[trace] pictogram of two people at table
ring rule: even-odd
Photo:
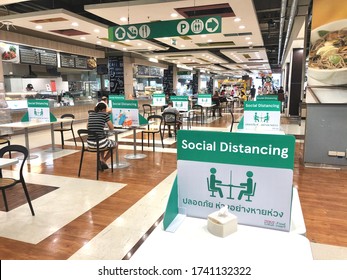
[[[216,197],[215,193],[218,193],[220,198],[224,198],[224,194],[222,188],[223,187],[229,187],[229,194],[228,199],[234,199],[232,192],[233,188],[240,189],[241,189],[238,195],[237,200],[241,200],[244,195],[246,197],[246,201],[253,201],[249,198],[254,196],[256,188],[256,183],[253,182],[253,172],[251,171],[247,171],[246,174],[246,182],[240,184],[239,186],[231,184],[231,177],[230,179],[230,183],[226,184],[216,178],[216,174],[217,172],[216,168],[211,168],[210,171],[210,175],[207,179],[208,190],[209,190],[211,194],[210,196],[212,197]]]

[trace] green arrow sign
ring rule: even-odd
[[[117,26],[113,26],[108,28],[109,37],[109,41],[137,40],[140,39],[149,39],[167,37],[174,36],[178,36],[197,35],[204,34],[221,33],[221,17],[219,16],[206,17],[166,21],[142,23],[138,24]]]

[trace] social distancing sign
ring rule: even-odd
[[[182,131],[178,132],[177,145],[177,179],[169,199],[164,226],[168,226],[174,215],[172,213],[180,214],[200,218],[206,218],[210,214],[226,206],[232,214],[236,215],[240,224],[256,226],[284,231],[290,231],[292,191],[294,162],[295,137],[288,135],[250,134],[202,131]]]

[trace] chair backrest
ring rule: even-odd
[[[163,117],[160,115],[152,115],[147,118],[148,122],[153,122],[152,121],[154,122],[152,123],[158,125],[158,129],[161,130],[162,125],[163,121]],[[148,128],[151,124],[149,123],[148,126]]]
[[[200,105],[196,104],[194,105],[193,105],[192,109],[196,110],[200,110],[200,113],[203,114],[203,107]]]
[[[144,104],[142,106],[145,114],[146,113],[151,113],[152,111],[152,106],[149,104]]]
[[[171,124],[169,123],[173,124],[177,123],[177,114],[173,112],[163,112],[162,116],[164,121],[164,124]]]
[[[82,143],[82,149],[85,150],[90,151],[94,151],[92,150],[88,150],[87,138],[86,140],[85,137],[86,136],[91,136],[95,137],[97,145],[97,153],[99,150],[99,138],[97,133],[93,131],[91,131],[87,129],[80,129],[77,131],[79,136]]]
[[[24,146],[20,145],[8,145],[10,146],[6,146],[1,149],[0,150],[0,158],[2,158],[7,152],[11,152],[21,153],[23,156],[23,158],[19,172],[20,177],[22,180],[23,176],[23,171],[24,165],[28,157],[29,153],[28,149]],[[2,171],[0,168],[0,176],[2,179]]]
[[[72,121],[68,124],[65,124],[67,125],[65,126],[70,125],[70,129],[72,130],[73,122],[75,118],[76,117],[72,114],[68,113],[61,115],[62,120],[64,118],[70,118],[71,120]],[[64,127],[64,123],[61,123],[61,127],[63,128]]]

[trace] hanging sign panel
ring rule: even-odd
[[[174,36],[183,36],[207,34],[217,33],[221,33],[221,16],[206,17],[196,18],[175,20],[167,21],[151,22],[136,24],[109,27],[108,29],[109,37],[108,35],[109,41],[135,40],[144,39],[150,39]]]

